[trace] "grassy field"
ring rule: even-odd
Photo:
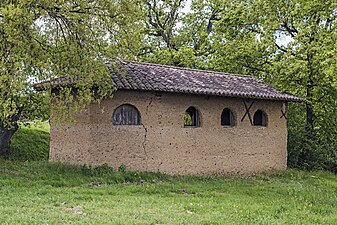
[[[12,159],[0,159],[0,224],[337,224],[337,175],[326,172],[307,172],[295,170],[270,174],[265,174],[250,178],[222,177],[176,177],[153,173],[142,173],[115,171],[106,166],[91,168],[85,166],[77,167],[61,164],[52,164],[45,161],[16,161]]]
[[[42,160],[46,161],[48,159],[49,145],[49,132],[50,128],[48,123],[38,123],[40,124],[31,125],[30,127],[24,126],[20,127],[13,137],[11,143],[11,155],[7,157],[9,159],[23,161],[29,160],[30,161]]]

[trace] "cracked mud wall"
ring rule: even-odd
[[[281,117],[282,102],[261,100],[256,100],[250,111],[252,117],[257,108],[264,110],[268,116],[268,127],[255,127],[251,125],[248,116],[241,122],[242,117],[246,112],[242,99],[208,96],[164,93],[156,94],[152,92],[118,91],[112,99],[103,101],[100,108],[96,105],[92,105],[87,113],[76,116],[77,122],[71,125],[62,125],[65,129],[52,126],[51,131],[51,146],[50,159],[54,161],[65,161],[75,164],[91,164],[96,165],[107,163],[116,169],[123,164],[129,169],[138,170],[158,171],[170,174],[215,174],[232,173],[249,174],[274,169],[285,169],[287,158],[287,137],[286,120]],[[112,111],[121,104],[130,104],[136,106],[141,115],[141,125],[112,125]],[[183,119],[184,112],[190,105],[197,108],[200,114],[201,126],[197,128],[184,128]],[[234,112],[235,118],[235,126],[230,128],[220,126],[220,118],[222,111],[226,106]],[[103,107],[104,112],[100,113]]]

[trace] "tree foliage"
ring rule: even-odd
[[[176,30],[173,36],[176,41],[174,47],[157,48],[145,58],[160,63],[209,69],[220,71],[244,74],[250,74],[273,84],[279,89],[302,97],[307,101],[302,105],[290,105],[289,136],[289,164],[293,166],[310,167],[326,167],[337,162],[336,144],[337,132],[337,79],[335,74],[337,69],[336,52],[337,35],[336,31],[337,19],[337,4],[334,0],[317,1],[291,0],[273,1],[254,0],[242,1],[238,0],[230,1],[211,0],[203,1],[196,0],[192,1],[191,12],[184,14],[179,10],[175,26]],[[165,11],[172,11],[171,7],[167,6]],[[178,57],[180,52],[187,52],[182,54]]]
[[[57,114],[67,117],[66,112],[83,109],[86,103],[94,101],[99,102],[102,98],[113,95],[114,87],[109,78],[109,72],[104,62],[107,58],[112,59],[120,58],[133,59],[171,65],[253,75],[274,85],[279,89],[303,97],[306,103],[289,105],[289,165],[311,168],[317,166],[326,168],[337,163],[337,78],[336,43],[337,3],[332,0],[283,0],[279,1],[249,0],[245,1],[193,0],[188,12],[184,11],[188,0],[141,0],[137,1],[123,0],[111,1],[93,0],[89,1],[31,0],[5,0],[0,3],[0,45],[2,57],[0,63],[0,114],[1,128],[15,131],[17,119],[29,119],[48,114],[42,103],[49,100],[45,95],[34,91],[32,85],[36,81],[68,76],[77,93],[75,102],[72,90],[66,84],[52,99],[59,105]]]
[[[31,85],[39,81],[60,78],[66,75],[73,84],[77,92],[74,102],[72,91],[67,85],[60,89],[58,97],[54,97],[53,101],[58,102],[57,115],[64,115],[72,109],[77,110],[82,109],[86,102],[98,101],[105,96],[111,96],[114,88],[110,80],[109,72],[105,64],[107,57],[114,59],[118,57],[128,58],[132,54],[131,47],[139,35],[136,28],[140,26],[139,21],[139,2],[126,0],[109,1],[93,0],[88,1],[80,0],[76,1],[46,0],[3,0],[0,4],[0,52],[1,56],[0,65],[0,124],[1,128],[0,145],[0,153],[8,152],[8,142],[18,126],[18,120],[29,120],[49,114],[48,109],[44,103],[48,100],[48,93],[36,93]],[[96,86],[95,92],[90,88]]]
[[[335,140],[337,132],[337,116],[336,61],[334,57],[336,53],[336,43],[337,5],[335,1],[253,1],[237,2],[233,1],[229,4],[224,6],[219,28],[220,40],[227,40],[220,46],[225,47],[234,42],[235,46],[239,47],[238,51],[231,51],[236,55],[235,59],[249,72],[261,77],[272,83],[282,90],[287,91],[305,98],[305,110],[299,111],[295,108],[300,106],[291,106],[291,110],[299,112],[293,116],[297,119],[290,121],[290,152],[298,154],[294,164],[301,166],[327,166],[322,164],[332,159],[336,160],[336,147]],[[301,134],[296,140],[292,139],[292,135],[297,135]],[[215,59],[223,59],[222,55],[224,51]],[[295,155],[289,154],[291,161]],[[243,48],[247,55],[241,51]],[[286,43],[281,42],[286,38]],[[304,126],[299,122],[304,122]]]

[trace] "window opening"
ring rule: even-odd
[[[114,110],[112,121],[113,125],[140,125],[140,114],[137,108],[131,105],[126,104],[118,107]]]
[[[228,126],[233,127],[235,124],[234,120],[234,116],[232,112],[229,108],[225,108],[222,112],[221,117],[221,125],[224,126]]]
[[[254,120],[253,118],[254,124],[254,126],[267,126],[267,117],[266,113],[261,110],[257,110],[254,115]]]
[[[185,111],[184,118],[184,126],[187,127],[199,127],[200,125],[199,113],[195,107],[190,107]]]

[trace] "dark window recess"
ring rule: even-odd
[[[222,112],[221,117],[221,125],[224,126],[231,126],[231,127],[235,125],[234,116],[232,112],[229,108],[225,108]]]
[[[115,109],[112,120],[113,125],[140,125],[140,114],[138,110],[134,106],[125,104],[127,105],[122,105]]]
[[[267,126],[267,117],[266,113],[261,110],[257,110],[254,115],[254,119],[253,120],[254,126]]]
[[[200,125],[199,114],[196,108],[192,107],[190,107],[185,111],[184,118],[184,126],[187,127],[199,127]]]

